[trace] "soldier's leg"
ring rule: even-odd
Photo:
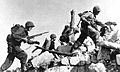
[[[11,53],[9,53],[5,61],[0,68],[0,72],[2,72],[8,69],[12,64],[14,60],[15,56]]]
[[[89,35],[91,39],[92,39],[95,44],[95,45],[101,41],[100,33],[97,31],[95,32],[90,32],[90,35]]]
[[[79,37],[75,42],[72,47],[70,52],[74,51],[73,50],[73,49],[77,49],[80,45],[81,46],[84,41],[87,37],[87,33],[86,33],[83,31],[81,31],[81,33]]]
[[[84,32],[86,31],[81,31],[81,33],[78,39],[77,38],[78,43],[79,41],[82,45],[84,41],[87,37],[89,35],[86,33]]]
[[[21,72],[25,72],[26,68],[27,55],[27,53],[23,51],[22,51],[18,53],[17,53],[16,57],[20,60],[21,64]]]

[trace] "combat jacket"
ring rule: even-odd
[[[55,51],[55,42],[50,40],[47,40],[45,45],[43,47],[46,49],[52,50],[53,48]]]
[[[87,11],[83,12],[83,13],[81,17],[82,23],[81,24],[81,28],[86,29],[88,29],[88,26],[90,26],[94,29],[98,30],[97,25],[101,26],[102,27],[106,26],[104,25],[106,24],[102,24],[100,21],[99,22],[91,11]]]
[[[12,47],[13,52],[19,52],[24,51],[19,47],[21,46],[21,42],[24,42],[30,44],[34,44],[34,41],[28,40],[27,39],[25,40],[23,39],[28,37],[28,31],[23,27],[21,28],[18,30],[17,29],[17,34],[9,34],[7,37],[7,42],[9,47]]]
[[[12,34],[13,41],[12,41],[14,45],[15,46],[20,46],[22,41],[24,41],[22,40],[28,36],[28,31],[23,27],[22,27],[17,30],[17,34]]]
[[[8,34],[6,39],[8,46],[8,47],[12,47],[13,43],[12,41],[13,41],[11,34]]]

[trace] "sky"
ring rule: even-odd
[[[30,32],[30,35],[32,35],[47,31],[49,31],[49,33],[36,38],[33,40],[38,40],[40,43],[41,46],[45,38],[49,38],[49,35],[53,33],[57,35],[57,39],[58,39],[65,25],[69,24],[70,20],[70,12],[73,8],[75,11],[75,24],[77,24],[79,20],[79,18],[77,14],[84,11],[92,11],[92,9],[95,5],[99,5],[101,9],[101,11],[99,15],[97,17],[100,21],[104,23],[108,21],[113,21],[117,23],[119,25],[116,27],[119,27],[120,19],[120,8],[119,10],[120,5],[120,1],[118,0],[0,0],[0,67],[5,60],[7,55],[7,45],[6,38],[9,33],[10,33],[10,29],[14,24],[18,24],[25,25],[25,24],[27,21],[31,21],[35,24],[35,28]],[[19,60],[17,59],[16,58],[13,64],[9,69],[13,69],[16,68],[16,64],[18,66],[20,66]],[[25,49],[31,45],[23,44],[22,45],[22,49],[26,50],[30,56],[30,54],[29,49]],[[33,45],[32,47],[34,47]]]

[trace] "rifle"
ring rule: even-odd
[[[42,33],[37,34],[30,36],[28,36],[27,39],[31,39],[35,37],[40,36],[43,34],[50,33],[48,32],[44,32]]]
[[[45,51],[47,51],[51,53],[54,53],[59,55],[72,56],[77,54],[75,53],[66,53],[57,51],[53,51],[48,49],[45,49],[41,47],[37,46],[34,46],[38,49],[41,49]]]

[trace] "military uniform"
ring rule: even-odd
[[[55,42],[50,40],[49,39],[46,45],[46,48],[44,49],[55,50]]]
[[[75,34],[80,32],[79,31],[77,28],[71,27],[67,25],[65,25],[65,27],[63,31],[61,36],[60,37],[60,41],[63,42],[68,43],[69,42],[73,42],[74,44],[75,40]]]
[[[18,29],[17,33],[21,35],[14,34],[10,34],[8,35],[6,41],[7,39],[8,49],[8,53],[7,57],[5,61],[2,65],[0,69],[0,72],[2,72],[8,69],[12,64],[15,58],[15,57],[19,59],[21,64],[21,71],[24,72],[25,71],[25,67],[27,58],[27,53],[23,50],[20,48],[21,44],[21,42],[27,42],[29,44],[33,44],[37,42],[35,41],[28,40],[26,41],[23,39],[21,38],[26,38],[28,35],[28,30],[22,26],[22,27]]]
[[[104,61],[105,65],[107,61],[111,61],[110,60],[111,49],[109,49],[105,47],[100,47],[97,57],[97,58],[100,62],[101,60]],[[102,34],[100,34],[103,39],[103,41],[108,40],[111,32],[112,31],[108,29],[110,28],[102,28],[100,29],[101,33]]]
[[[100,11],[98,7],[96,5],[93,9],[93,12],[89,11],[86,11],[81,14],[80,12],[80,15],[78,14],[80,16],[81,24],[81,30],[80,28],[81,32],[81,33],[79,37],[75,42],[72,48],[75,48],[75,45],[78,44],[80,44],[77,46],[81,46],[82,45],[84,41],[87,37],[88,36],[92,39],[95,44],[95,45],[101,40],[100,37],[100,33],[97,27],[97,25],[101,26],[102,27],[106,27],[106,25],[101,23],[101,22],[96,19],[96,14],[97,16]]]
[[[48,40],[47,37],[42,47],[46,49],[53,50],[55,50],[55,43],[56,35],[55,34],[51,34],[50,37],[52,39]],[[53,39],[54,39],[54,40],[53,41]]]
[[[47,37],[42,47],[49,50],[55,50],[55,43],[56,35],[55,34],[51,34],[50,36],[50,40],[47,39]],[[45,52],[43,49],[39,55],[43,53],[44,52]],[[55,54],[53,52],[54,57],[57,58]]]
[[[3,71],[9,68],[12,64],[15,58],[15,57],[19,59],[21,63],[21,69],[25,66],[27,58],[27,55],[25,51],[24,51],[20,48],[21,42],[15,40],[12,35],[8,35],[7,39],[8,47],[8,55],[5,61],[1,67],[1,68]],[[10,48],[11,48],[11,49],[10,50]]]
[[[120,72],[120,66],[118,62],[119,61],[119,57],[118,56],[116,56],[120,54],[120,42],[119,35],[120,37],[119,30],[115,27],[114,31],[113,28],[109,28],[107,28],[111,30],[107,30],[110,32],[104,34],[103,38],[105,35],[106,39],[102,42],[101,43],[100,45],[101,47],[98,54],[98,60],[103,60],[101,61],[110,60],[112,63],[111,64],[116,62],[116,67],[117,65],[118,72]],[[113,23],[115,22],[107,22],[107,25],[110,27],[112,26],[110,25],[117,25]],[[115,66],[114,65],[114,68],[112,67],[114,70]]]
[[[71,18],[70,25],[65,25],[65,27],[63,31],[61,36],[60,37],[61,45],[64,41],[65,43],[72,42],[74,43],[75,41],[75,34],[79,32],[80,31],[76,28],[74,28],[75,22],[74,24],[75,18],[75,11],[73,10],[69,13],[71,13]]]
[[[114,44],[112,44],[113,43],[117,42],[118,41],[118,31],[116,31],[115,30],[113,31],[113,29],[110,28],[111,25],[116,25],[116,23],[113,22],[107,22],[105,23],[107,26],[109,26],[107,29],[103,29],[103,28],[101,28],[101,34],[103,38],[103,41],[109,41],[109,42],[112,42],[111,44],[110,43],[106,42],[107,45],[109,46],[109,48],[108,47],[103,46],[100,49],[98,53],[98,60],[110,60],[111,59],[110,54],[111,54],[111,49],[110,46],[113,47],[112,45],[114,45]],[[107,43],[108,43],[108,44]],[[111,44],[112,44],[112,45]]]
[[[81,34],[77,40],[78,41],[82,44],[87,37],[88,36],[93,40],[96,45],[97,41],[99,41],[99,38],[100,34],[98,29],[97,26],[98,25],[104,26],[102,23],[97,20],[96,19],[92,12],[89,11],[87,12],[83,15],[82,14],[81,18],[86,18],[86,20],[90,23],[85,22],[87,21],[82,21],[81,24]]]

